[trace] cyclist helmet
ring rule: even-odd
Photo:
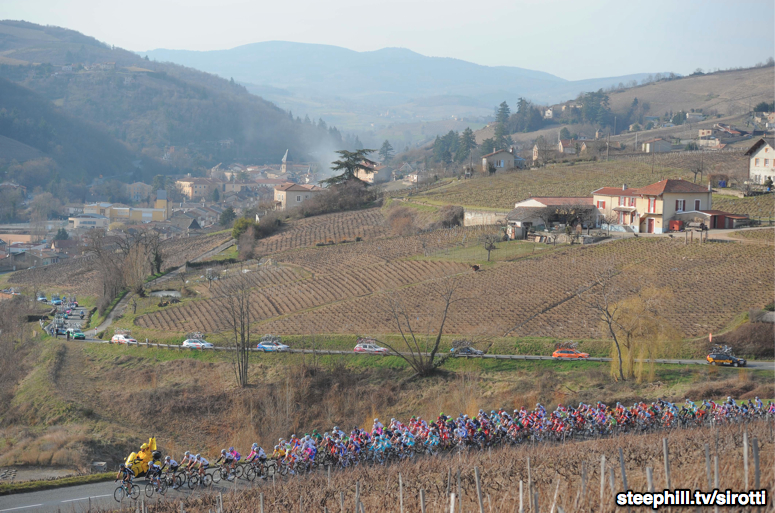
[[[226,449],[222,449],[221,452],[222,455],[224,455],[228,452],[227,451]]]
[[[127,466],[123,463],[120,464],[120,469],[125,469],[126,467]]]
[[[189,455],[190,457],[190,451],[185,451],[184,456],[188,457]]]
[[[168,454],[165,458],[165,462],[169,462],[171,459],[171,458]]]
[[[378,418],[374,418],[374,422],[378,422],[380,420]]]
[[[234,451],[234,447],[230,447],[229,450],[229,452],[233,452]]]
[[[195,458],[196,460],[200,460],[201,459],[201,455],[200,454],[196,454]]]
[[[257,443],[253,443],[252,448],[253,449],[254,449],[258,448],[258,444]]]

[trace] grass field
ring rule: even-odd
[[[573,165],[557,165],[537,170],[516,171],[497,175],[493,177],[480,177],[469,180],[455,181],[448,185],[419,194],[414,200],[436,205],[452,204],[468,207],[512,210],[515,203],[534,196],[590,196],[592,191],[605,186],[619,187],[623,184],[633,187],[641,187],[666,178],[680,178],[692,180],[693,174],[677,168],[660,167],[652,175],[650,165],[641,162],[611,161],[609,162],[592,162]]]
[[[775,228],[760,228],[762,229],[747,230],[730,233],[730,236],[734,238],[739,238],[772,243],[775,242]]]

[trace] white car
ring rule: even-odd
[[[385,348],[381,347],[374,343],[368,342],[358,342],[354,348],[354,352],[358,353],[379,354],[388,354],[389,350]]]
[[[203,340],[197,339],[187,339],[182,343],[182,347],[201,349],[212,349],[214,346],[210,343]]]
[[[269,352],[286,352],[290,349],[289,346],[283,344],[279,342],[270,340],[266,340],[259,343],[256,348],[258,351]]]
[[[137,340],[126,335],[116,334],[111,339],[110,343],[125,344],[137,344]]]

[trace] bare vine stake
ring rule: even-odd
[[[718,458],[718,454],[714,455],[714,486],[717,490],[719,487],[719,473]],[[718,513],[719,509],[717,504],[714,507],[714,513]]]
[[[360,498],[360,482],[358,481],[356,482],[355,503],[355,512],[358,513]]]
[[[554,513],[554,512],[556,505],[558,494],[560,482],[559,476],[558,475],[557,482],[557,483],[550,512],[550,513]]]
[[[530,506],[530,507],[531,512],[533,508],[532,504],[532,500],[530,500],[532,497],[532,483],[531,472],[530,457],[527,457],[527,467],[528,481],[527,485],[528,489],[527,488],[528,496],[528,502]]]
[[[670,469],[669,454],[668,443],[667,438],[663,438],[663,450],[665,471],[666,489],[671,489]]]
[[[260,513],[264,513],[264,494],[262,493],[260,493]]]
[[[609,479],[610,489],[615,503],[616,494],[615,485],[615,472],[613,467],[609,467]]]
[[[403,493],[402,478],[400,471],[398,475],[399,481],[399,493],[400,509],[400,513],[403,513],[404,511]]]
[[[748,454],[749,450],[748,445],[748,435],[747,430],[743,433],[743,458],[744,476],[745,490],[749,490],[749,475]]]
[[[754,460],[754,486],[756,490],[760,489],[760,467],[759,452],[758,439],[753,437],[752,444]]]
[[[711,491],[713,487],[712,486],[711,470],[710,453],[709,444],[704,444],[705,453],[706,469],[706,475],[707,479],[708,491]]]
[[[540,513],[539,502],[539,493],[536,491],[534,494],[534,509],[535,513]]]
[[[303,513],[304,509],[303,508],[303,497],[304,496],[300,495],[299,509],[299,513]]]
[[[450,513],[454,513],[455,509],[455,493],[451,493],[449,497],[450,497]]]
[[[628,490],[629,489],[625,470],[625,464],[623,456],[623,451],[621,447],[619,449],[620,469],[621,467],[622,480],[624,488],[624,490]]]
[[[344,499],[344,492],[340,492],[340,500],[341,512],[343,513],[345,512]]]
[[[420,489],[420,497],[421,513],[426,513],[425,504],[425,493],[424,489]]]
[[[523,480],[520,480],[519,487],[519,513],[524,513],[523,500]]]
[[[653,471],[651,467],[646,467],[647,486],[649,492],[654,492],[653,479]]]
[[[476,487],[478,501],[479,509],[479,513],[484,513],[484,508],[481,489],[479,468],[475,467],[474,471],[475,475]]]
[[[327,465],[327,485],[330,489],[331,466],[329,465],[331,464]]]
[[[601,455],[600,483],[600,507],[601,513],[603,510],[603,500],[604,496],[605,478],[605,455]]]

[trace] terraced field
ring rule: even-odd
[[[400,261],[338,271],[332,274],[317,276],[311,279],[285,282],[258,289],[252,295],[251,314],[254,320],[268,319],[368,295],[386,290],[390,290],[425,281],[471,271],[467,265],[445,262],[410,261]],[[219,297],[219,290],[213,290],[213,299],[187,302],[184,306],[163,310],[139,317],[135,323],[141,327],[169,331],[196,331],[213,332],[226,328],[224,303]],[[266,284],[273,279],[287,280],[289,271],[263,270],[247,273],[260,276],[254,282]],[[348,320],[344,318],[340,329],[347,330]]]
[[[449,185],[430,190],[417,196],[414,201],[423,201],[433,204],[449,204],[480,208],[511,209],[515,203],[533,196],[589,196],[593,190],[606,186],[620,186],[625,183],[630,187],[641,187],[666,178],[680,178],[692,180],[694,175],[686,170],[669,167],[657,167],[652,175],[650,165],[642,162],[620,161],[586,163],[569,166],[563,165],[534,170],[512,172],[492,177],[485,177],[453,182]]]
[[[514,326],[525,323],[511,334],[518,336],[539,336],[563,338],[601,338],[600,326],[593,313],[576,296],[578,290],[591,284],[593,273],[610,266],[621,270],[618,280],[622,283],[639,283],[664,289],[664,316],[688,338],[720,330],[742,311],[771,301],[774,286],[770,278],[775,270],[775,260],[770,247],[717,243],[686,245],[669,239],[630,239],[590,248],[578,247],[516,262],[503,263],[481,272],[462,274],[462,288],[471,299],[453,307],[447,332],[451,334],[499,334]],[[311,331],[318,333],[390,333],[396,330],[384,312],[383,299],[376,294],[273,320],[265,324],[264,330],[269,332],[302,334]],[[402,289],[402,297],[419,312],[423,312],[432,291],[428,283]],[[734,267],[719,265],[720,262],[735,262]]]
[[[762,229],[745,230],[731,233],[730,236],[734,238],[738,238],[771,243],[775,242],[775,228],[760,228]]]
[[[257,243],[255,251],[257,255],[268,255],[295,248],[313,246],[318,243],[334,242],[338,243],[344,240],[352,241],[359,237],[368,240],[386,236],[388,231],[384,224],[384,217],[380,209],[374,208],[365,210],[336,213],[312,217],[292,222],[288,227],[279,233],[261,240]]]
[[[737,214],[745,214],[752,218],[761,219],[775,219],[775,194],[763,194],[765,195],[751,196],[744,198],[739,198],[721,195],[713,195],[713,208],[724,211]]]

